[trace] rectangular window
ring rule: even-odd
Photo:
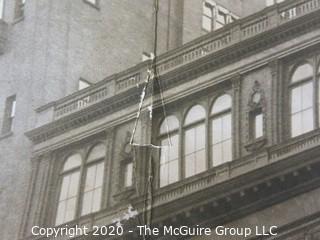
[[[313,82],[308,82],[292,89],[291,94],[291,133],[292,137],[294,137],[313,130],[314,129],[313,116]]]
[[[213,26],[214,22],[213,23],[214,10],[214,6],[213,6],[207,2],[206,1],[203,5],[203,9],[202,24],[202,28],[207,31],[209,32],[213,30]]]
[[[0,0],[0,19],[3,19],[4,15],[4,0]]]
[[[13,129],[13,121],[15,116],[16,108],[16,96],[14,95],[15,96],[8,97],[6,101],[2,127],[2,134],[5,134],[11,132]]]
[[[201,124],[190,129],[186,130],[185,135],[184,153],[185,165],[185,177],[189,177],[197,174],[206,170],[206,166],[205,145],[205,125]]]
[[[178,134],[174,134],[170,136],[170,140],[167,138],[162,140],[160,145],[164,147],[161,148],[160,163],[160,187],[163,187],[170,184],[178,181],[179,179],[179,170],[178,145],[179,141]]]
[[[125,170],[124,175],[124,187],[131,187],[133,184],[133,164],[132,162],[125,164],[124,172]]]
[[[238,17],[232,13],[227,9],[214,3],[214,2],[208,0],[203,3],[202,26],[202,27],[205,31],[209,32],[223,27],[223,26],[236,20]]]
[[[254,134],[255,139],[259,138],[263,136],[263,115],[260,111],[260,113],[257,113],[254,118],[254,132],[255,136]]]
[[[76,208],[77,191],[79,182],[80,174],[79,172],[75,172],[67,175],[63,177],[62,182],[61,190],[59,200],[58,209],[56,219],[56,225],[59,225],[65,222],[71,221],[75,218]]]
[[[229,113],[222,116],[217,117],[212,120],[212,166],[217,166],[232,160],[232,124],[231,113]]]
[[[104,164],[103,162],[101,163],[95,164],[87,168],[86,178],[86,182],[85,182],[83,199],[82,206],[82,215],[85,215],[100,210],[101,204],[101,200],[102,192],[103,180]]]

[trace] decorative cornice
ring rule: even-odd
[[[289,40],[302,34],[319,28],[320,22],[320,9],[299,18],[288,22],[280,26],[247,39],[221,50],[205,56],[189,64],[184,65],[177,69],[171,71],[160,76],[163,90],[172,88],[182,83],[192,80],[198,76],[208,73],[249,56],[278,44]],[[105,99],[100,102],[59,119],[43,126],[25,133],[35,144],[40,143],[52,138],[72,129],[85,125],[95,120],[118,111],[134,104],[138,103],[141,91],[141,86],[132,88],[115,96]]]

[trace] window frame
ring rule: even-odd
[[[56,227],[75,221],[82,217],[91,216],[89,215],[95,214],[103,210],[106,205],[107,195],[106,197],[107,187],[108,183],[106,179],[108,165],[107,162],[108,157],[107,148],[107,142],[102,140],[98,140],[88,146],[87,144],[71,151],[62,152],[63,155],[57,154],[57,159],[64,159],[58,163],[59,165],[58,170],[56,175],[57,179],[54,183],[58,186],[54,192],[53,199],[55,207],[52,210],[52,224]],[[63,178],[66,174],[69,174],[74,171],[80,167],[80,173],[76,199],[76,205],[75,216],[71,221],[60,223],[58,226],[56,223],[57,213],[58,215],[59,200],[62,188]],[[100,209],[97,211],[82,215],[82,209],[84,193],[85,184],[87,175],[87,169],[91,166],[102,163],[103,162],[104,166],[102,180],[101,192]],[[81,165],[78,167],[67,171],[63,171],[65,164],[69,157],[78,154],[81,156]],[[94,148],[100,144],[104,144],[105,150],[104,157],[88,162],[87,163],[87,159]]]
[[[161,189],[177,183],[183,179],[182,174],[182,169],[181,152],[180,154],[181,148],[181,122],[178,117],[174,114],[170,114],[163,118],[157,128],[158,130],[158,140],[160,147],[162,141],[169,138],[174,135],[177,135],[178,139],[178,144],[177,148],[178,156],[177,162],[178,160],[178,180],[174,182],[166,184],[167,185],[161,186],[161,148],[159,152],[158,163],[158,168],[157,172],[158,176],[158,182],[157,186]],[[179,124],[177,128],[172,130],[167,131],[163,133],[160,132],[160,129],[163,123],[171,116],[175,117]]]
[[[15,94],[6,98],[5,103],[4,111],[3,116],[1,130],[1,136],[10,135],[12,132],[13,134],[14,125],[14,121],[16,117],[17,97]]]
[[[262,110],[262,108],[258,108],[248,113],[250,114],[249,118],[250,124],[250,137],[252,141],[257,141],[265,137],[265,130],[264,123],[265,125],[264,113]],[[258,116],[261,116],[261,131],[258,131],[262,133],[261,134],[260,136],[257,136],[257,126],[256,121]]]
[[[184,114],[183,120],[181,126],[182,131],[180,140],[181,139],[182,139],[181,143],[180,143],[182,151],[181,152],[181,179],[188,179],[208,171],[208,156],[207,151],[208,139],[207,141],[208,135],[208,129],[207,120],[208,112],[206,108],[199,101],[198,103],[194,103],[189,106],[186,110]],[[186,172],[185,145],[186,133],[187,131],[196,127],[200,126],[203,125],[204,127],[204,140],[205,144],[204,148],[205,154],[205,168],[202,172],[196,173],[190,176],[186,177]],[[203,109],[205,114],[203,119],[200,119],[195,121],[191,123],[186,123],[186,120],[189,114],[193,107],[197,107],[195,106],[201,106]]]
[[[126,191],[130,190],[134,187],[135,181],[135,172],[134,167],[135,169],[133,157],[128,154],[128,156],[127,156],[120,162],[120,166],[121,172],[119,177],[120,177],[119,181],[120,185],[120,189],[118,190]],[[126,186],[126,167],[130,164],[132,164],[132,173],[131,186]]]
[[[319,111],[320,102],[318,102],[319,94],[318,90],[320,85],[316,78],[315,73],[318,69],[315,68],[317,65],[316,61],[311,61],[309,57],[304,57],[303,60],[296,61],[295,63],[291,64],[289,68],[287,68],[288,72],[288,82],[287,86],[288,92],[288,100],[287,107],[288,105],[287,120],[288,132],[286,137],[289,139],[293,139],[298,138],[307,134],[319,128],[320,126],[319,120],[319,116],[320,110]],[[312,103],[313,125],[313,129],[309,131],[293,136],[292,133],[292,91],[296,88],[304,85],[308,83],[312,83],[313,98]],[[292,81],[292,78],[299,67],[304,65],[309,64],[312,68],[312,76],[303,79],[295,82]]]
[[[233,132],[233,115],[232,110],[233,112],[233,99],[232,95],[227,92],[223,92],[223,93],[217,95],[213,100],[210,106],[209,113],[209,125],[208,129],[209,133],[209,140],[208,144],[209,156],[209,168],[214,168],[229,162],[233,160],[234,159],[233,146],[233,140],[232,136]],[[213,165],[213,152],[212,148],[213,144],[213,134],[212,136],[213,125],[212,127],[213,120],[229,115],[230,113],[231,121],[231,160],[216,166]],[[219,98],[223,96],[224,95],[228,95],[231,99],[231,106],[228,108],[221,111],[217,113],[212,113],[212,111],[216,102]]]
[[[54,226],[60,226],[67,223],[68,222],[64,222],[57,224],[57,217],[60,200],[60,198],[64,176],[74,173],[78,171],[79,171],[79,179],[77,192],[76,199],[76,204],[74,216],[72,220],[68,221],[69,222],[73,221],[77,219],[79,206],[80,190],[81,184],[81,178],[83,171],[83,166],[82,161],[83,163],[83,157],[81,153],[77,151],[72,151],[65,157],[59,169],[58,180],[58,187],[55,195],[56,197],[53,222],[54,222]],[[81,158],[80,166],[64,171],[64,167],[69,158],[74,155],[79,155]]]
[[[106,145],[103,143],[100,142],[93,144],[89,149],[87,153],[83,163],[82,162],[83,168],[83,172],[81,176],[80,197],[79,202],[80,200],[79,209],[79,217],[90,215],[95,213],[101,210],[103,206],[103,197],[104,191],[105,175],[106,165],[105,161],[106,157]],[[101,196],[99,210],[87,213],[88,214],[82,214],[84,198],[85,190],[85,186],[87,178],[87,173],[89,168],[95,165],[100,165],[98,164],[103,163],[103,173],[102,177]],[[99,145],[102,144],[105,148],[105,152],[103,157],[92,160],[88,163],[88,159],[93,149]]]
[[[211,0],[204,0],[202,3],[201,28],[203,31],[207,33],[215,31],[233,22],[240,18],[235,14],[231,12],[231,11],[221,5],[219,5],[215,2]],[[211,29],[209,30],[204,27],[204,17],[210,19],[211,25]],[[225,23],[223,24],[218,20],[219,11],[223,13],[225,16]],[[206,5],[211,9],[211,15],[213,16],[209,16],[205,13],[204,9]],[[218,27],[218,24],[220,24],[223,26]]]
[[[173,105],[171,110],[168,113],[166,117],[175,116],[179,123],[179,127],[173,131],[170,131],[170,134],[177,134],[179,142],[178,146],[179,176],[179,181],[160,187],[160,162],[161,152],[158,150],[157,158],[156,185],[157,189],[163,191],[168,188],[171,188],[177,185],[183,184],[184,181],[191,181],[211,170],[220,166],[212,166],[211,157],[211,151],[210,147],[212,135],[211,124],[212,117],[221,116],[226,114],[230,114],[231,120],[231,132],[234,133],[234,121],[233,117],[234,113],[234,104],[233,87],[228,86],[224,90],[216,92],[200,99],[197,101],[191,101],[183,105]],[[205,165],[206,169],[203,171],[188,177],[185,176],[185,161],[184,157],[185,145],[185,131],[201,124],[204,124],[205,132],[204,140],[205,144]],[[230,98],[230,107],[221,111],[216,114],[211,114],[213,106],[217,99],[224,95],[228,95]],[[204,111],[204,118],[195,121],[188,124],[185,124],[189,111],[197,105],[201,106]],[[158,133],[156,139],[155,139],[160,147],[161,145],[161,140],[167,136],[167,132],[160,134],[160,128],[165,118],[157,118],[156,125]],[[230,162],[234,160],[234,150],[235,144],[232,134],[231,139],[231,158]]]

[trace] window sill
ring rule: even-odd
[[[7,133],[5,133],[0,135],[0,140],[2,140],[11,137],[9,136],[13,136],[13,132],[11,131]]]

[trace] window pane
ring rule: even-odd
[[[186,131],[185,138],[185,147],[184,151],[185,167],[185,176],[188,177],[196,174],[205,170],[206,168],[205,145],[205,126],[206,125],[202,124],[191,129]]]
[[[202,123],[202,125],[198,126],[195,128],[196,132],[196,143],[195,148],[196,150],[200,150],[205,148],[205,127]]]
[[[291,95],[291,132],[292,138],[299,135],[310,131],[314,129],[313,108],[313,83],[310,81],[299,86],[293,89]]]
[[[222,118],[217,118],[212,121],[212,136],[213,144],[220,142],[222,139],[222,128],[223,130],[222,123]]]
[[[98,164],[97,163],[96,178],[95,186],[96,188],[99,187],[103,186],[104,169],[104,163],[102,162]]]
[[[78,170],[78,172],[71,174],[70,178],[70,182],[68,195],[69,199],[70,197],[74,197],[77,196],[78,189],[79,185],[80,176],[80,172]]]
[[[313,85],[311,81],[310,83],[306,84],[303,85],[302,90],[302,97],[303,95],[302,102],[302,108],[304,109],[312,107],[313,103]]]
[[[165,118],[162,123],[160,129],[160,134],[168,133],[169,132],[179,129],[179,123],[178,119],[174,116],[169,116]]]
[[[169,171],[168,164],[164,164],[160,166],[160,187],[161,187],[165,186],[169,184]]]
[[[87,192],[85,192],[83,197],[82,208],[82,213],[80,214],[85,215],[91,212],[91,204],[92,202],[93,192],[91,191]]]
[[[66,201],[63,201],[59,202],[57,213],[56,220],[56,225],[58,225],[64,222],[64,217],[66,210]]]
[[[212,160],[213,166],[217,166],[221,164],[223,161],[222,156],[223,158],[222,150],[222,146],[219,142],[219,144],[214,144],[212,147]]]
[[[195,158],[194,154],[190,154],[190,155],[185,156],[185,177],[189,177],[193,175],[194,175],[195,169]]]
[[[187,130],[185,133],[185,140],[184,138],[185,144],[185,154],[193,153],[195,150],[195,129],[193,128],[194,129]]]
[[[197,152],[196,155],[196,160],[195,165],[196,163],[195,169],[196,167],[196,172],[195,172],[196,174],[202,172],[206,170],[206,162],[205,151],[204,149],[202,150]]]
[[[165,186],[169,184],[168,177],[168,165],[166,164],[162,165],[160,167],[160,187],[161,187]]]
[[[16,100],[13,100],[11,108],[10,118],[11,116],[11,118],[15,117],[16,107]]]
[[[219,10],[217,16],[217,21],[223,25],[225,25],[227,22],[227,14]]]
[[[87,173],[86,178],[84,191],[89,191],[93,189],[94,189],[95,185],[96,166],[95,165],[87,168]]]
[[[293,137],[300,135],[302,132],[302,119],[301,115],[303,114],[300,113],[296,113],[291,116],[291,133],[292,137]]]
[[[65,171],[70,170],[75,168],[80,167],[81,163],[81,158],[80,154],[76,154],[71,156],[69,156],[64,165],[63,171]]]
[[[231,113],[226,114],[213,119],[212,122],[212,152],[211,154],[212,158],[213,166],[217,166],[227,161],[231,161],[232,159],[232,128]]]
[[[225,140],[231,138],[232,131],[231,127],[232,129],[231,118],[231,114],[228,114],[223,117],[222,118],[222,140]]]
[[[172,145],[171,146],[163,147],[161,148],[160,165],[160,187],[162,187],[175,182],[178,181],[179,177],[178,159],[179,139],[179,135],[175,135],[171,136],[171,141]]]
[[[73,220],[73,219],[75,215],[75,207],[77,196],[77,195],[79,188],[80,172],[79,170],[76,172],[70,173],[67,175],[63,176],[61,186],[60,195],[59,197],[60,201],[58,206],[56,220],[56,224],[60,224],[68,221]]]
[[[132,162],[127,164],[126,163],[125,170],[125,180],[124,178],[125,187],[129,187],[132,186],[133,172],[133,164]]]
[[[168,181],[169,183],[173,183],[177,181],[178,181],[179,177],[178,159],[174,161],[170,162],[169,166],[168,164],[169,176]]]
[[[305,133],[313,130],[314,129],[313,118],[313,109],[311,108],[307,110],[302,112],[302,132]]]
[[[185,121],[185,125],[187,125],[201,120],[205,119],[206,115],[205,110],[202,106],[198,105],[197,105],[193,107],[189,110],[189,111],[186,117]]]
[[[179,147],[178,142],[179,142],[178,135],[174,135],[172,136],[171,137],[171,143],[172,145],[168,147],[169,154],[167,155],[169,155],[169,159],[171,160],[179,158],[178,157],[178,151]]]
[[[299,66],[295,71],[292,77],[292,82],[296,82],[313,76],[313,69],[311,65],[309,64],[304,64],[300,66]]]
[[[101,144],[96,145],[92,150],[91,150],[87,160],[87,162],[93,161],[95,160],[102,159],[104,158],[106,153],[106,149],[105,145]]]
[[[258,138],[263,136],[263,114],[261,113],[255,116],[255,138]]]
[[[76,204],[76,198],[72,198],[68,200],[67,199],[66,206],[66,210],[64,222],[67,222],[73,220],[75,216]]]
[[[292,88],[291,99],[291,113],[295,113],[301,111],[302,109],[302,87],[300,86],[301,87],[297,87],[293,89]]]
[[[222,162],[224,163],[232,160],[232,144],[231,139],[228,140],[223,142],[222,145],[223,153],[222,158]]]
[[[231,108],[232,104],[232,97],[226,94],[217,98],[214,103],[211,112],[211,114],[216,114],[222,112]]]
[[[92,211],[93,212],[99,211],[101,207],[101,196],[102,190],[103,189],[99,188],[95,190],[93,194],[93,198]]]
[[[168,148],[170,147],[166,146],[161,145],[164,147],[161,147],[160,158],[160,164],[163,164],[169,161],[168,152]]]
[[[70,176],[68,175],[69,176],[64,176],[62,182],[60,194],[60,198],[58,199],[63,200],[67,199],[69,185],[70,183]]]

